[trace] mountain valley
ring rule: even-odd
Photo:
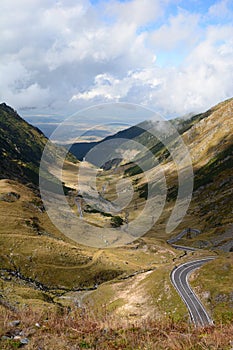
[[[132,156],[130,161],[119,157],[101,167],[89,163],[86,152],[76,159],[79,145],[70,149],[73,155],[63,148],[49,142],[49,152],[56,155],[62,163],[62,172],[52,156],[48,159],[46,171],[40,174],[40,164],[43,151],[48,140],[41,131],[27,123],[10,107],[5,104],[0,104],[0,242],[0,311],[3,315],[9,310],[10,317],[21,312],[23,316],[26,308],[31,314],[64,315],[89,309],[100,317],[109,317],[107,326],[111,328],[111,319],[125,320],[133,327],[137,322],[152,319],[161,324],[168,322],[169,326],[189,323],[188,311],[170,281],[170,274],[173,269],[185,262],[210,256],[216,257],[190,275],[190,284],[218,326],[225,324],[231,327],[233,320],[233,210],[232,205],[233,179],[232,175],[233,161],[233,98],[215,106],[206,112],[186,119],[177,118],[172,123],[179,132],[190,153],[193,167],[194,181],[192,197],[188,211],[173,232],[167,232],[166,227],[176,202],[179,188],[179,176],[173,157],[164,144],[150,130],[157,126],[148,121],[109,137],[106,141],[117,142],[118,137],[127,139],[124,146]],[[62,233],[52,219],[40,193],[40,181],[47,182],[53,199],[52,189],[62,185],[65,198],[74,217],[79,239],[72,239],[72,235]],[[163,210],[157,221],[153,222],[153,215],[142,218],[152,222],[148,231],[142,235],[127,230],[141,214],[148,203],[155,203],[155,211],[163,196],[163,188],[158,177],[161,168],[165,173],[167,191]],[[190,228],[198,230],[198,235],[190,230],[176,244],[193,250],[177,249],[168,241],[182,231]],[[96,174],[97,197],[93,196],[93,190],[89,184],[92,171]],[[111,203],[120,199],[128,204],[118,212]],[[172,149],[177,140],[169,134],[167,142]],[[0,321],[0,336],[4,336],[3,330],[6,322]],[[103,349],[99,347],[82,345],[78,348]],[[104,140],[96,144],[104,153]],[[4,340],[0,340],[1,349],[14,348],[5,346]],[[129,187],[133,192],[132,197],[127,201]],[[132,349],[120,345],[112,349]],[[60,220],[66,221],[61,215],[62,209],[58,208]],[[84,179],[77,176],[81,168]],[[80,193],[79,184],[86,184]],[[154,156],[152,160],[145,149]],[[176,349],[182,349],[179,341]],[[82,162],[83,155],[87,159]],[[137,147],[143,145],[143,149]]]

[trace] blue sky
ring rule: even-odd
[[[140,104],[159,112],[168,117],[202,111],[219,102],[233,95],[233,2],[229,0],[206,1],[194,0],[185,1],[179,0],[130,0],[126,1],[112,0],[108,1],[96,0],[39,0],[33,1],[23,0],[16,2],[12,0],[1,0],[0,21],[1,36],[0,45],[0,88],[1,100],[13,106],[23,115],[53,115],[65,117],[83,108],[103,103],[119,102]]]

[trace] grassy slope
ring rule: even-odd
[[[211,235],[214,238],[228,229],[232,221],[231,203],[232,189],[232,178],[231,174],[233,165],[233,155],[232,153],[233,141],[232,135],[233,131],[233,98],[214,107],[205,113],[193,117],[178,127],[184,131],[182,136],[190,151],[193,163],[194,171],[194,186],[193,199],[191,203],[190,209],[183,222],[173,234],[175,235],[182,229],[189,226],[202,229],[203,235],[196,238],[202,240],[206,238],[210,242]],[[168,188],[168,202],[162,218],[157,222],[164,232],[163,225],[169,216],[177,193],[177,177],[174,163],[169,156],[160,162],[164,166]],[[139,168],[129,165],[125,167],[132,180],[136,185],[136,189],[141,197],[146,197],[146,190],[145,177],[141,174],[137,174]],[[166,153],[165,148],[154,140],[155,146],[151,146],[151,140],[149,140],[149,145],[157,158]],[[148,163],[148,170],[146,174],[150,180],[151,185],[155,182],[156,176],[156,168],[151,169]],[[145,143],[148,138],[146,134],[140,135],[141,141]]]
[[[0,179],[8,178],[13,180],[17,180],[24,184],[31,183],[38,186],[39,176],[39,169],[41,157],[45,146],[47,144],[48,140],[39,129],[36,128],[26,122],[10,107],[3,103],[0,106],[0,161],[1,165],[0,172]],[[63,151],[51,144],[49,144],[49,149],[51,150],[51,154],[62,154]],[[68,153],[67,159],[73,162],[78,161]],[[57,181],[51,176],[49,176],[51,181]]]
[[[41,156],[47,140],[41,132],[27,123],[22,119],[19,116],[14,110],[5,104],[0,104],[0,150],[1,172],[0,174],[1,178],[9,178],[26,182],[30,182],[37,183],[38,179],[38,169]]]
[[[220,256],[217,260],[213,261],[196,272],[192,278],[192,282],[191,284],[194,288],[196,292],[201,298],[203,302],[209,311],[212,315],[216,323],[227,323],[229,324],[233,322],[233,292],[232,288],[233,282],[233,258],[232,253],[228,253],[228,254]]]

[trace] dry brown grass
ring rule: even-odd
[[[103,309],[95,314],[91,311],[87,309],[77,309],[71,312],[67,310],[60,312],[49,314],[45,312],[35,312],[28,308],[26,308],[17,313],[4,309],[0,309],[1,313],[0,324],[0,337],[7,334],[10,336],[15,334],[17,330],[22,332],[24,337],[29,338],[29,344],[23,348],[30,350],[40,349],[47,350],[84,349],[111,350],[115,349],[142,350],[166,349],[179,350],[184,350],[191,349],[196,350],[213,349],[220,350],[231,349],[231,343],[233,339],[233,325],[202,328],[195,328],[184,323],[175,323],[171,320],[163,321],[159,322],[148,319],[133,324],[124,322],[124,320],[111,316]],[[0,346],[1,350],[8,349],[14,349],[19,347],[19,341],[11,339],[9,340],[0,340]],[[20,321],[20,325],[15,328],[9,326],[9,322],[16,319]],[[38,322],[40,327],[35,326]]]

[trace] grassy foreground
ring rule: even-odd
[[[30,350],[41,349],[45,350],[86,349],[95,349],[99,350],[112,349],[144,350],[175,349],[173,350],[186,349],[200,350],[203,349],[220,349],[218,350],[232,349],[233,343],[233,325],[219,325],[218,327],[196,328],[185,323],[175,323],[171,320],[159,322],[148,319],[143,321],[139,321],[134,323],[127,323],[114,316],[110,316],[104,309],[100,310],[97,314],[87,309],[77,309],[72,312],[68,309],[62,312],[56,312],[49,314],[42,312],[36,312],[29,308],[25,308],[19,312],[14,312],[0,307],[0,350],[22,348]],[[18,334],[28,339],[28,345],[21,345]],[[11,320],[16,320],[20,321],[19,325],[15,326],[10,325]],[[4,339],[6,336],[13,339]]]

